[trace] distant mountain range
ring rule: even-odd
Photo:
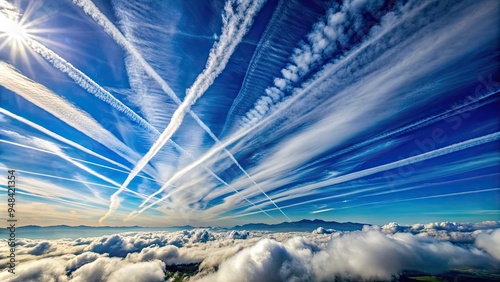
[[[234,227],[231,229],[238,230],[250,230],[248,231],[262,230],[278,232],[311,232],[319,227],[322,227],[326,229],[334,229],[338,231],[350,231],[361,230],[364,225],[370,225],[368,224],[357,223],[349,222],[343,222],[343,223],[332,221],[325,221],[317,219],[313,220],[307,220],[305,219],[300,221],[294,222],[285,222],[277,224],[252,223]]]
[[[326,229],[334,229],[338,231],[350,231],[361,230],[363,226],[368,224],[348,222],[341,222],[318,220],[320,219],[310,220],[304,219],[304,220],[293,222],[284,222],[277,224],[255,223],[234,226],[233,228],[207,227],[196,227],[188,225],[182,226],[163,227],[166,229],[178,229],[176,230],[184,229],[207,228],[222,230],[239,230],[258,231],[256,230],[279,232],[311,232],[319,227],[322,227]],[[58,229],[78,229],[83,228],[98,229],[102,228],[111,229],[153,229],[158,230],[163,228],[161,227],[152,227],[130,226],[119,226],[115,227],[111,226],[75,226],[61,225],[44,227],[33,225],[29,225],[18,228],[26,230],[43,228]]]

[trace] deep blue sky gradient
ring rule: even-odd
[[[394,221],[405,224],[436,221],[467,221],[500,220],[499,121],[499,5],[497,1],[465,1],[455,5],[447,1],[285,1],[269,0],[262,6],[250,28],[229,58],[226,66],[191,109],[226,146],[258,186],[293,220],[320,218],[326,220],[383,223]],[[132,192],[120,193],[120,206],[105,222],[109,225],[132,225],[163,226],[188,224],[229,226],[250,222],[272,222],[288,220],[224,152],[218,152],[169,186],[165,192],[176,191],[171,197],[127,221],[122,221],[142,203],[143,199],[158,190],[169,178],[215,148],[216,142],[187,114],[172,139],[189,153],[191,157],[167,143],[128,187]],[[104,177],[122,185],[127,176],[123,169],[53,138],[5,114],[0,114],[0,139],[7,142],[0,143],[0,163],[3,167],[18,170],[18,208],[23,224],[56,225],[95,225],[108,209],[110,197],[118,187],[82,169],[56,153],[50,154],[14,144],[46,149],[47,144]],[[166,128],[178,106],[123,48],[80,8],[67,0],[51,1],[14,1],[25,23],[31,24],[27,33],[93,80],[161,132]],[[93,1],[181,100],[206,66],[210,51],[220,41],[225,1],[114,1]],[[94,96],[30,48],[2,36],[0,60],[16,69],[12,70],[48,89],[88,114],[140,157],[148,152],[156,137],[121,112]],[[9,89],[9,80],[0,86],[0,107],[123,165],[131,170],[138,160],[130,161]],[[325,47],[316,52],[317,59],[301,58],[308,69],[286,84],[278,101],[268,98],[270,107],[253,123],[247,118],[261,98],[284,77],[284,69],[295,64],[293,57],[318,41],[310,35],[335,15],[339,16],[335,40],[323,35]],[[488,135],[494,138],[488,142],[413,163],[410,158]],[[208,173],[207,167],[232,187],[227,187]],[[409,162],[387,169],[382,166],[402,160]],[[235,8],[242,1],[232,1]]]

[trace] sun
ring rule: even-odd
[[[18,41],[24,39],[26,35],[26,31],[24,27],[21,25],[17,23],[14,23],[7,32],[8,37],[12,40],[14,40]]]
[[[27,47],[30,41],[30,32],[29,30],[23,21],[16,17],[11,17],[0,12],[0,50],[3,50],[5,48],[10,49],[10,56],[14,61],[19,59],[27,61]]]
[[[20,23],[10,19],[2,15],[0,15],[0,33],[4,36],[6,36],[9,41],[13,41],[18,42],[22,41],[26,38],[27,34],[27,31],[25,27]]]

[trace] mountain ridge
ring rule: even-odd
[[[321,227],[328,229],[334,229],[340,231],[348,231],[361,230],[363,226],[372,224],[349,222],[326,221],[319,219],[310,220],[308,219],[303,219],[299,221],[287,222],[282,222],[277,224],[257,223],[250,223],[241,225],[237,225],[229,228],[223,227],[201,226],[198,227],[189,225],[178,226],[158,227],[128,226],[90,226],[80,225],[76,226],[62,225],[45,226],[31,225],[22,226],[17,228],[25,229],[36,228],[118,228],[129,228],[133,229],[142,228],[146,229],[149,228],[164,228],[187,229],[205,228],[227,230],[242,230],[255,231],[259,230],[268,231],[305,231],[309,232]]]

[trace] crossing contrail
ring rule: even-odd
[[[0,142],[11,145],[21,147],[38,151],[50,154],[57,155],[56,153],[52,151],[34,147],[9,141],[1,139],[0,138]],[[129,172],[121,170],[115,168],[92,162],[77,158],[69,157],[68,155],[68,158],[72,159],[72,160],[100,167],[120,172],[127,173]]]
[[[285,215],[285,217],[291,221],[288,217],[264,191],[257,184],[241,166],[227,150],[226,147],[244,136],[255,128],[263,124],[275,116],[285,108],[284,105],[281,107],[266,118],[260,121],[256,124],[245,130],[242,130],[224,142],[217,142],[215,147],[186,168],[178,172],[174,177],[180,177],[195,167],[199,165],[220,151],[228,152],[231,159],[254,184],[265,195],[267,199]],[[330,75],[340,66],[337,64],[332,67],[328,68],[328,70],[319,77],[309,84],[296,95],[283,103],[285,104],[290,104],[312,88],[317,84],[323,82],[324,78]],[[369,45],[369,42],[365,42],[361,48],[352,53],[341,61],[344,62],[361,51],[359,50],[365,48]],[[373,38],[370,42],[381,38],[388,31],[384,29],[377,37]],[[165,185],[152,195],[153,196],[165,190],[166,186]],[[141,204],[140,208],[146,204],[146,201]],[[145,211],[144,207],[141,211]],[[152,205],[147,206],[151,207]]]
[[[93,151],[84,147],[79,144],[57,134],[47,129],[46,128],[26,119],[10,112],[0,107],[0,113],[10,117],[19,121],[47,135],[55,139],[75,148],[90,155],[94,156],[124,169],[130,172],[130,169],[122,164],[112,160]],[[113,169],[112,167],[108,169]]]
[[[325,212],[333,210],[337,210],[348,209],[357,207],[373,205],[378,204],[385,204],[402,202],[419,200],[435,198],[449,197],[454,196],[473,194],[497,191],[500,191],[500,188],[490,188],[488,189],[475,190],[469,191],[459,192],[444,194],[437,195],[427,196],[412,198],[397,200],[393,200],[373,202],[344,207],[336,208],[331,208],[322,210],[321,212]],[[225,219],[225,218],[229,219],[243,217],[252,215],[260,213],[260,211],[254,211],[256,212],[251,212],[243,214],[221,218],[219,219]],[[275,210],[276,208],[272,208],[265,210],[269,212]],[[299,204],[293,204],[293,206],[297,206]]]
[[[92,139],[108,148],[129,162],[134,163],[136,159],[139,159],[139,155],[119,140],[110,132],[104,128],[94,119],[90,115],[42,85],[31,80],[20,73],[10,65],[0,61],[0,84],[11,91],[51,114],[63,122],[81,132]]]
[[[473,105],[482,100],[497,94],[500,93],[500,89],[499,91],[495,91],[468,101],[462,105],[457,106],[443,112],[439,114],[428,117],[408,125],[401,127],[390,132],[379,135],[371,139],[358,143],[347,148],[343,149],[325,157],[315,161],[310,164],[306,165],[304,168],[311,166],[329,159],[352,151],[361,148],[365,146],[392,136],[403,134],[417,129],[432,123],[439,121],[444,120],[454,115],[469,111],[483,105],[484,104]]]
[[[73,3],[83,9],[85,13],[91,17],[122,47],[133,56],[149,76],[157,82],[165,93],[179,105],[183,104],[182,102],[171,88],[147,62],[131,43],[127,40],[114,24],[89,0],[73,0]],[[276,205],[272,200],[250,176],[229,151],[225,147],[222,149],[237,166],[268,199],[276,206]],[[188,108],[186,110],[190,115],[209,135],[217,144],[221,144],[220,140],[216,137],[206,124],[201,121],[197,115]],[[258,11],[264,2],[265,1],[247,1],[247,5],[251,5],[251,10],[245,13],[251,15],[245,24],[249,25],[253,19],[253,15]],[[234,46],[232,47],[233,51],[239,41],[236,44],[236,39],[229,36],[227,36]],[[211,84],[214,78],[209,78],[207,81]],[[213,61],[212,65],[221,63]],[[285,216],[285,217],[291,221],[291,219],[282,212]],[[200,83],[202,85],[207,82],[202,83],[200,79],[199,85]],[[227,61],[223,64],[223,69]],[[203,87],[208,87],[208,85]]]
[[[62,58],[54,52],[42,44],[35,40],[25,36],[24,40],[27,45],[49,62],[57,69],[65,73],[77,83],[81,87],[88,92],[110,105],[114,108],[123,113],[133,121],[137,123],[143,128],[151,132],[156,136],[160,135],[159,131],[132,110],[117,99],[110,93],[71,64]],[[6,114],[21,121],[59,140],[93,155],[103,158],[103,157],[75,143],[49,131],[26,120],[19,117]],[[168,142],[181,152],[194,159],[192,155],[172,140],[169,139]],[[227,186],[225,182],[206,166],[202,167],[210,173],[210,174]],[[105,158],[105,160],[131,171],[128,168],[114,161]],[[140,177],[152,180],[151,178],[138,175]]]
[[[487,143],[499,140],[500,138],[500,132],[497,132],[450,145],[445,147],[397,161],[382,165],[355,172],[330,179],[302,187],[294,190],[294,193],[299,193],[303,191],[309,191],[346,182],[368,176],[374,174],[424,161],[430,159],[438,157],[477,146]],[[303,203],[308,203],[320,201],[334,196],[327,196],[329,197],[315,199],[306,201]],[[290,205],[293,206],[299,205],[302,203],[297,203]]]
[[[139,161],[134,169],[121,187],[126,187],[130,182],[142,169],[149,161],[163,146],[178,129],[186,113],[190,112],[190,107],[206,90],[225,67],[230,57],[250,26],[256,13],[259,11],[263,1],[253,1],[240,3],[241,5],[237,7],[237,12],[233,11],[232,2],[228,1],[225,8],[227,18],[222,33],[218,41],[211,50],[207,64],[204,70],[188,90],[185,99],[175,112],[168,126],[153,145],[148,153]],[[268,199],[277,207],[275,203],[257,184],[241,166],[230,152],[225,150],[232,160]],[[114,37],[120,38],[124,47],[132,47],[131,45],[111,23],[109,23],[109,28],[104,30],[114,30]],[[116,207],[120,190],[112,196],[110,211],[100,221],[104,220]],[[164,185],[156,192],[159,193],[167,187]],[[202,127],[208,132],[211,132],[203,123]],[[221,142],[212,134],[210,134],[216,142]],[[282,213],[287,219],[291,220],[283,211]],[[99,18],[104,22],[108,19]],[[177,97],[172,90],[172,94]]]
[[[235,188],[226,182],[216,175],[214,175],[218,180],[231,189],[236,192],[236,194],[243,198],[246,201],[263,213],[267,216],[276,221],[276,222],[280,222],[280,221],[259,207],[253,202],[243,195]],[[158,202],[155,202],[138,211],[136,210],[132,211],[128,216],[126,220],[127,220],[140,214],[151,207],[157,203]],[[173,193],[169,194],[170,195],[180,191],[180,189],[173,191]],[[166,199],[167,197],[160,199],[162,201]],[[149,200],[149,196],[148,198],[145,202]]]
[[[369,47],[373,43],[379,40],[391,31],[396,26],[398,26],[410,17],[414,16],[422,9],[423,9],[429,5],[428,3],[419,6],[403,17],[379,30],[380,31],[370,38],[344,57],[334,63],[327,66],[312,80],[299,89],[288,99],[283,101],[277,109],[261,120],[248,128],[242,128],[223,142],[217,144],[211,149],[181,171],[184,174],[188,172],[209,159],[213,157],[218,153],[225,150],[226,147],[236,142],[257,128],[266,125],[289,107],[295,103],[306,94],[323,84],[326,81],[342,66],[349,62],[353,58]]]

